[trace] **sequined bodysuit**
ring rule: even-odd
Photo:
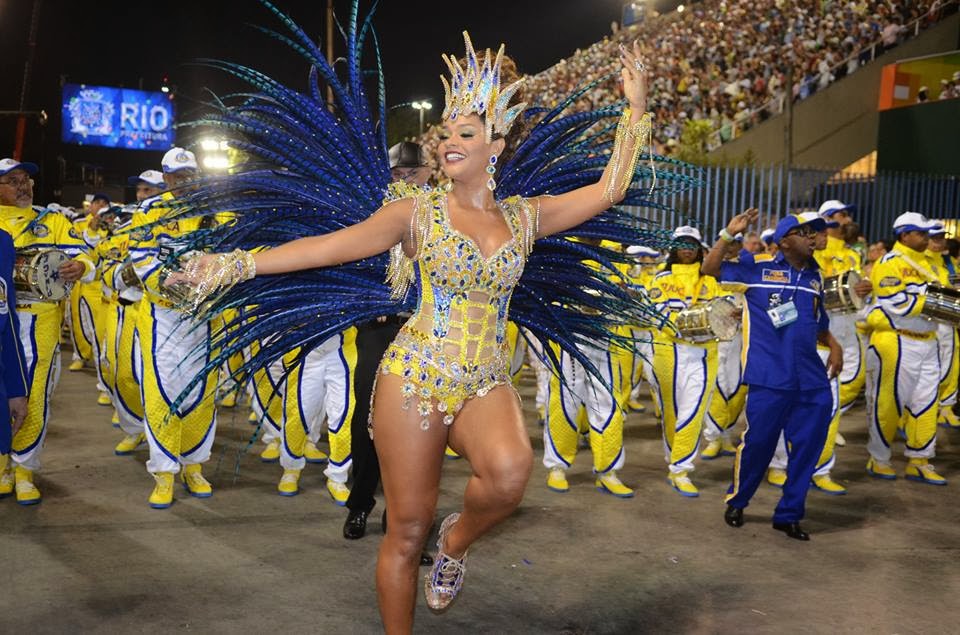
[[[537,221],[529,201],[516,197],[499,202],[512,236],[488,257],[484,257],[475,241],[452,228],[448,214],[446,193],[428,192],[417,197],[414,218],[415,233],[419,236],[416,255],[412,259],[412,274],[419,289],[418,307],[384,354],[379,373],[402,377],[403,408],[408,409],[415,400],[423,429],[428,429],[430,417],[435,410],[443,414],[443,423],[449,426],[465,401],[471,397],[484,395],[495,386],[510,383],[505,337],[511,294],[521,275]]]

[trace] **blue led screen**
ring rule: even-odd
[[[71,144],[160,151],[166,150],[174,146],[174,105],[170,95],[160,92],[149,92],[131,89],[75,84],[66,84],[63,88],[62,111],[62,142]]]

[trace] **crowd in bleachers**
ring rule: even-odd
[[[534,105],[554,107],[579,87],[595,82],[570,108],[583,111],[618,101],[617,75],[617,45],[638,39],[652,79],[650,105],[656,116],[655,137],[658,152],[669,155],[677,144],[686,120],[709,120],[714,144],[728,141],[756,123],[782,111],[787,93],[797,100],[805,99],[941,19],[957,8],[956,0],[854,0],[847,2],[811,0],[708,0],[688,6],[682,13],[672,12],[623,29],[528,79],[524,92]],[[787,87],[787,68],[794,67],[793,87]],[[435,132],[423,139],[427,147],[433,147]]]

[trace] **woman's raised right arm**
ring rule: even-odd
[[[409,230],[414,210],[414,199],[407,198],[387,204],[363,222],[326,234],[302,238],[256,253],[254,257],[257,275],[276,274],[341,264],[358,260],[385,252],[398,243],[409,238]]]

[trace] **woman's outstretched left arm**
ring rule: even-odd
[[[620,59],[623,65],[621,72],[624,94],[629,106],[617,129],[617,139],[611,157],[599,182],[559,195],[540,197],[537,237],[549,235],[576,226],[623,200],[635,169],[639,145],[644,144],[650,133],[650,115],[646,113],[647,97],[647,84],[646,69],[640,58],[639,44],[635,41],[631,50],[620,45]]]

